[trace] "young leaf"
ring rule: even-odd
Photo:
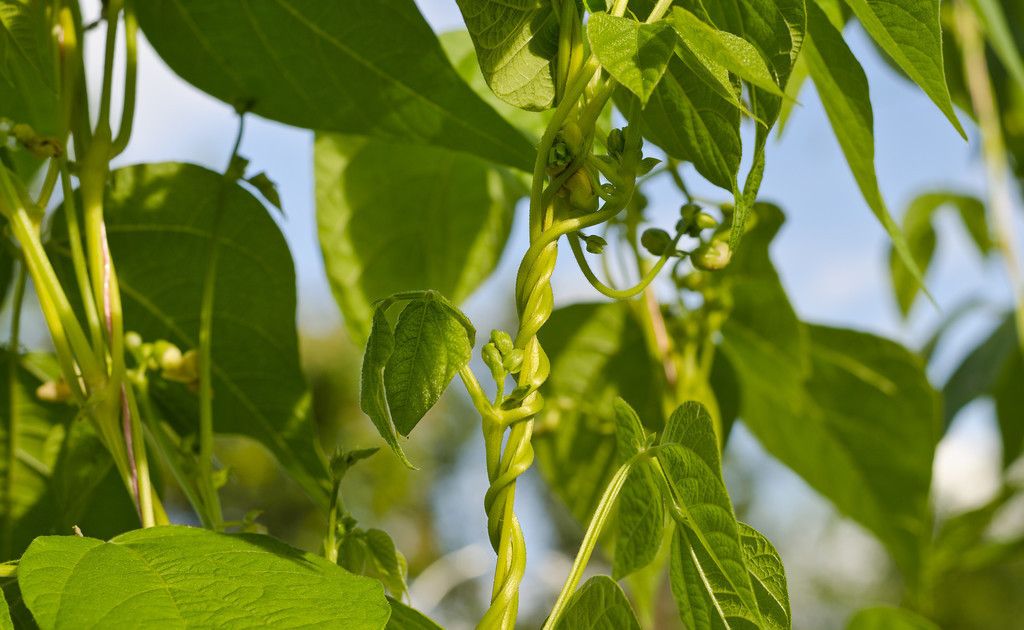
[[[742,79],[772,94],[782,97],[783,93],[772,76],[764,60],[754,46],[742,38],[727,32],[721,31],[702,21],[692,13],[677,6],[670,15],[670,21],[683,43],[706,62],[722,66]]]
[[[933,216],[937,210],[947,205],[952,205],[958,209],[961,220],[978,249],[984,255],[991,249],[992,244],[985,218],[985,208],[981,201],[974,197],[951,192],[931,192],[920,195],[912,201],[903,217],[903,230],[912,256],[923,274],[927,274],[936,244],[936,234],[932,224]],[[919,284],[892,248],[889,259],[893,288],[902,316],[907,317],[919,290]]]
[[[672,414],[663,433],[657,455],[674,507],[680,511],[677,520],[683,521],[679,535],[686,536],[691,555],[705,576],[714,571],[719,579],[717,583],[706,585],[714,598],[716,592],[729,592],[751,621],[760,626],[761,617],[740,540],[739,529],[728,493],[722,478],[719,444],[710,415],[700,403],[690,402],[680,407]]]
[[[805,46],[805,53],[810,73],[848,164],[865,200],[890,237],[895,250],[918,284],[923,286],[923,275],[915,260],[903,234],[891,216],[879,189],[875,170],[874,153],[873,116],[867,79],[860,65],[838,31],[814,1],[807,4],[808,36]]]
[[[339,564],[348,570],[358,575],[363,575],[379,580],[393,597],[403,597],[407,591],[406,578],[406,560],[397,550],[390,536],[384,531],[377,529],[355,529],[346,533],[340,548]]]
[[[558,52],[558,19],[549,0],[521,0],[511,3],[500,0],[456,0],[476,48],[479,65],[488,85],[499,98],[518,108],[534,111],[546,110],[553,106],[555,95],[553,64]]]
[[[371,420],[384,440],[407,467],[413,467],[400,446],[397,433],[388,404],[384,378],[385,368],[395,348],[394,332],[386,315],[386,305],[379,305],[374,313],[372,326],[366,345],[361,371],[360,398],[360,408]]]
[[[759,607],[766,622],[777,628],[791,628],[791,613],[786,576],[782,561],[776,549],[765,536],[752,527],[744,523],[738,523],[745,561],[749,571]]]
[[[641,126],[644,136],[659,146],[671,157],[693,163],[698,172],[712,183],[731,192],[737,189],[736,175],[739,169],[742,149],[739,131],[740,112],[707,83],[699,78],[682,59],[675,57],[670,60],[665,75],[655,89],[641,113]],[[634,97],[620,90],[615,97],[620,109],[628,115],[631,111],[630,100]]]
[[[939,626],[914,612],[906,609],[880,606],[872,608],[862,609],[852,616],[847,625],[845,630],[939,630]]]
[[[279,211],[283,212],[280,196],[278,192],[276,183],[264,172],[261,171],[245,180],[252,186],[274,207]]]
[[[565,610],[555,627],[556,630],[640,630],[640,626],[625,594],[616,582],[607,576],[595,576],[589,580],[573,594]]]
[[[612,77],[638,97],[642,105],[646,105],[652,93],[664,74],[677,42],[677,37],[670,24],[663,21],[647,24],[628,18],[612,16],[606,13],[598,13],[590,16],[587,26],[587,32],[593,53]]]
[[[388,602],[391,606],[391,615],[384,630],[443,630],[440,626],[418,611],[389,596]]]
[[[617,507],[613,576],[618,579],[646,566],[656,557],[663,537],[664,509],[655,469],[649,460],[642,460],[635,464],[620,492]],[[646,432],[636,412],[622,398],[615,399],[617,461],[621,465],[647,447]]]
[[[25,601],[42,630],[64,627],[133,627],[144,619],[147,623],[166,627],[233,626],[264,626],[270,618],[278,627],[327,626],[374,630],[385,625],[391,610],[377,581],[353,575],[320,557],[293,548],[271,537],[249,534],[226,535],[177,525],[128,532],[107,542],[91,538],[46,536],[36,539],[22,557],[17,578]]]
[[[402,142],[446,147],[527,171],[532,169],[534,151],[529,142],[470,90],[449,64],[432,30],[411,0],[379,0],[356,9],[339,3],[311,3],[282,0],[254,3],[236,2],[214,5],[204,0],[149,0],[136,7],[139,23],[153,47],[173,70],[194,86],[232,105],[249,105],[254,113],[289,124],[325,131],[360,134]],[[282,54],[280,42],[289,42],[287,54]]]
[[[300,366],[295,318],[296,288],[293,262],[283,235],[263,204],[238,184],[226,182],[221,174],[189,164],[164,163],[125,167],[112,172],[105,208],[106,229],[121,288],[126,329],[138,332],[146,340],[166,339],[184,350],[197,348],[200,310],[211,248],[217,247],[212,343],[213,406],[217,432],[247,435],[263,443],[315,502],[326,507],[329,488],[327,462],[315,439],[308,388]],[[182,436],[198,431],[196,395],[183,384],[165,383],[151,391],[159,407]],[[51,248],[68,286],[74,286],[64,218],[56,217]]]
[[[394,350],[388,359],[384,374],[386,396],[395,427],[400,434],[407,436],[440,397],[457,372],[468,364],[472,354],[475,332],[458,312],[432,291],[426,297],[410,302],[400,314],[394,333]]]
[[[966,139],[966,135],[957,118],[951,102],[943,68],[943,54],[941,28],[939,20],[940,0],[846,0],[865,29],[877,43],[913,81],[917,83],[942,112],[958,132]],[[808,14],[813,13],[812,3],[808,3]]]
[[[556,310],[538,335],[551,363],[551,374],[541,391],[548,402],[540,417],[533,441],[539,469],[549,486],[580,523],[586,523],[617,465],[614,406],[615,397],[622,397],[638,410],[640,418],[648,423],[647,429],[659,430],[663,423],[661,406],[662,388],[656,365],[648,354],[641,329],[626,302],[601,304],[576,304]]]
[[[318,135],[315,146],[315,168],[318,233],[327,273],[350,335],[360,344],[369,332],[374,302],[395,293],[428,287],[450,297],[456,304],[466,299],[495,268],[508,237],[516,201],[526,193],[526,188],[510,173],[467,155],[441,149],[335,135]]]

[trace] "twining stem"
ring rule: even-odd
[[[643,451],[626,461],[614,474],[606,486],[588,526],[569,574],[542,630],[550,630],[555,627],[569,600],[575,591],[614,506],[620,492],[632,469],[639,460],[647,456]]]
[[[986,172],[989,206],[995,224],[996,238],[1011,285],[1015,306],[1017,337],[1022,353],[1024,353],[1024,271],[1021,267],[1021,252],[1014,225],[1014,203],[1008,175],[1008,158],[1000,123],[1000,115],[987,64],[984,45],[975,15],[967,2],[960,0],[956,4],[956,18],[963,49],[964,73],[981,134]]]
[[[0,552],[4,558],[10,557],[13,545],[14,505],[13,495],[18,482],[16,461],[20,443],[20,393],[19,380],[20,358],[20,328],[21,314],[25,291],[27,274],[24,266],[20,264],[11,304],[11,320],[10,337],[8,343],[8,388],[9,414],[7,422],[6,467],[5,486],[3,490],[3,522],[2,545]]]

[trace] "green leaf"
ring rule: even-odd
[[[888,234],[898,255],[919,285],[923,285],[923,275],[903,234],[891,216],[880,191],[875,170],[873,116],[867,79],[860,65],[844,41],[841,34],[814,1],[807,4],[808,32],[805,49],[809,70],[846,160],[866,202]],[[861,3],[868,0],[854,0]]]
[[[1014,355],[1018,353],[1016,326],[1012,312],[1006,314],[990,335],[971,351],[960,363],[949,378],[943,388],[945,419],[946,427],[950,424],[962,408],[972,401],[991,392],[1004,368]]]
[[[636,463],[623,485],[617,503],[613,572],[614,578],[619,579],[650,564],[657,554],[663,537],[664,509],[655,469],[649,460],[644,459]],[[637,413],[622,398],[616,398],[614,405],[616,421],[616,444],[617,461],[620,466],[647,447],[646,432]]]
[[[549,0],[456,0],[476,48],[480,68],[489,86],[499,98],[518,108],[534,111],[541,111],[552,107],[555,99],[554,63],[558,50],[558,19]]]
[[[677,7],[671,12],[670,20],[685,46],[689,47],[694,53],[708,62],[722,66],[742,79],[781,98],[784,94],[775,81],[764,60],[754,46],[742,38],[727,32],[721,31],[702,21],[692,13],[682,8]]]
[[[846,0],[862,25],[874,40],[914,82],[918,84],[938,107],[965,140],[967,137],[954,112],[945,78],[943,59],[942,37],[939,16],[940,0]],[[808,3],[808,14],[812,13],[812,3]]]
[[[372,328],[366,345],[361,371],[360,400],[360,408],[371,420],[384,440],[407,467],[413,468],[399,443],[398,436],[388,404],[384,378],[385,369],[395,346],[394,332],[386,314],[387,304],[380,304],[374,312]]]
[[[326,507],[330,487],[327,463],[316,442],[310,407],[310,395],[300,367],[295,323],[296,291],[294,268],[285,239],[264,206],[247,191],[217,173],[189,164],[164,163],[121,168],[112,173],[105,205],[106,229],[122,292],[126,330],[137,331],[146,341],[169,340],[184,351],[198,346],[199,316],[211,247],[218,247],[212,334],[213,414],[218,432],[246,435],[263,443],[317,504]],[[177,431],[184,435],[198,431],[197,397],[183,384],[163,383],[151,393]],[[64,219],[57,217],[51,246],[70,287],[73,281]]]
[[[754,347],[742,336],[736,336],[726,327],[723,348],[736,368],[743,386],[743,420],[765,448],[835,504],[838,510],[862,524],[883,542],[907,576],[915,576],[920,567],[923,544],[930,538],[931,520],[928,500],[934,451],[941,425],[939,400],[925,376],[920,360],[898,344],[864,333],[809,325],[810,373],[794,381],[802,369],[770,350]]]
[[[384,630],[442,630],[440,626],[421,613],[393,598],[389,597],[388,602],[391,606],[391,616]]]
[[[261,171],[245,180],[252,186],[274,207],[279,211],[283,211],[281,201],[276,184],[266,173]]]
[[[638,97],[642,105],[646,105],[652,93],[664,74],[677,42],[677,37],[670,24],[664,21],[647,24],[628,18],[611,16],[606,13],[597,13],[590,16],[587,26],[587,34],[593,53],[604,68],[612,77]]]
[[[385,389],[388,403],[396,429],[401,434],[407,436],[440,397],[457,372],[469,363],[476,333],[458,313],[435,292],[429,292],[424,298],[409,302],[400,315],[394,331],[394,350],[388,359],[384,374]]]
[[[679,407],[668,420],[656,457],[661,466],[673,504],[680,512],[677,520],[686,528],[678,535],[686,537],[691,556],[700,568],[700,573],[707,576],[714,575],[719,579],[707,585],[711,593],[717,598],[719,593],[727,592],[735,599],[737,608],[758,625],[761,618],[749,573],[746,566],[737,523],[729,496],[722,477],[719,444],[711,417],[700,403],[690,402]]]
[[[80,525],[88,531],[101,530],[112,535],[139,526],[138,518],[124,485],[114,470],[112,460],[87,423],[73,421],[76,413],[70,405],[42,402],[35,393],[42,381],[25,368],[23,360],[6,350],[0,350],[0,561],[19,557],[34,537],[44,533],[69,533],[73,525]]]
[[[55,53],[47,3],[40,0],[8,0],[0,4],[0,118],[8,118],[14,123],[28,124],[39,134],[54,136],[59,132],[60,107],[54,60]],[[18,151],[16,162],[22,175],[33,172],[40,162],[23,151]]]
[[[391,611],[378,582],[350,574],[337,565],[266,536],[250,534],[227,535],[178,525],[129,532],[107,542],[83,537],[40,537],[32,544],[20,562],[18,580],[24,599],[42,630],[61,627],[132,627],[145,618],[149,624],[170,628],[209,626],[233,627],[264,626],[270,618],[277,627],[324,626],[377,629],[385,625]]]
[[[927,619],[910,610],[884,606],[861,609],[852,616],[847,625],[845,630],[938,630],[938,626]]]
[[[985,218],[985,208],[981,201],[974,197],[951,192],[929,192],[919,196],[912,201],[903,217],[903,229],[909,250],[922,274],[927,274],[936,245],[936,233],[933,226],[933,217],[936,211],[947,205],[952,205],[957,209],[962,222],[982,255],[990,251],[992,244]],[[889,258],[893,288],[902,316],[907,317],[919,290],[919,285],[912,273],[891,248]]]
[[[515,202],[527,192],[524,186],[508,172],[473,157],[442,149],[332,135],[319,135],[315,147],[315,165],[318,232],[328,278],[350,334],[360,344],[369,332],[374,302],[397,292],[433,288],[460,304],[494,270],[509,234]]]
[[[693,163],[698,172],[710,182],[729,191],[737,190],[736,176],[739,169],[742,149],[739,131],[740,111],[691,69],[682,59],[675,57],[669,61],[667,72],[655,89],[641,115],[641,127],[644,136],[659,146],[671,157]],[[632,108],[630,101],[633,97],[623,98],[624,92],[620,90],[615,97],[620,110],[629,116]]]
[[[663,387],[659,369],[648,353],[642,330],[626,302],[602,304],[577,304],[555,310],[538,335],[551,363],[551,375],[542,390],[546,400],[545,408],[538,419],[533,441],[539,469],[549,486],[580,523],[586,523],[608,481],[617,468],[614,404],[616,397],[621,397],[637,410],[648,430],[660,431],[663,421],[661,406]]]
[[[14,626],[6,599],[1,592],[0,594],[0,630],[14,630]]]
[[[745,562],[749,571],[759,607],[766,621],[774,628],[791,628],[791,614],[786,576],[782,561],[776,549],[766,537],[752,527],[744,523],[738,523]]]
[[[550,114],[540,114],[536,112],[523,110],[508,103],[497,96],[491,89],[481,70],[471,35],[467,30],[456,30],[442,33],[439,37],[441,44],[453,66],[461,77],[473,90],[481,98],[490,105],[507,121],[517,128],[536,144],[540,139],[550,118]]]
[[[555,627],[556,630],[640,630],[640,626],[625,594],[616,582],[607,576],[596,576],[588,580],[573,595]]]
[[[997,0],[971,0],[971,4],[984,27],[986,38],[994,51],[1006,68],[1008,73],[1020,88],[1024,89],[1024,63],[1002,8]]]
[[[348,570],[358,575],[363,575],[379,580],[393,597],[403,597],[407,591],[406,579],[407,567],[405,558],[398,552],[393,541],[387,533],[378,529],[353,529],[345,534],[341,544],[339,564]]]
[[[139,22],[149,42],[173,70],[200,89],[232,105],[250,106],[254,113],[288,124],[325,131],[362,134],[401,142],[439,146],[465,152],[527,171],[532,169],[535,153],[529,142],[471,91],[450,65],[435,36],[412,0],[380,0],[356,9],[337,3],[314,3],[278,0],[254,3],[238,1],[212,4],[204,0],[149,0],[136,7]],[[280,43],[288,42],[286,53]]]
[[[996,413],[1001,433],[1003,461],[1004,468],[1010,467],[1024,451],[1024,388],[1020,387],[1024,380],[1024,357],[1019,353],[1015,353],[1013,359],[1006,363],[993,392],[996,408]]]

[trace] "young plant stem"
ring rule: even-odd
[[[988,204],[994,223],[996,240],[1008,275],[1015,304],[1017,338],[1022,353],[1024,353],[1024,270],[1021,266],[1022,255],[1014,224],[1014,203],[1008,175],[1009,166],[1006,148],[1000,124],[1000,115],[986,60],[985,48],[978,23],[971,6],[965,0],[958,0],[955,6],[957,24],[963,50],[964,74],[980,130],[987,181]]]
[[[14,505],[13,495],[18,482],[17,468],[16,464],[18,451],[20,447],[20,418],[21,414],[19,392],[20,344],[20,328],[21,314],[25,291],[27,274],[24,265],[19,265],[15,287],[11,303],[11,325],[7,351],[8,371],[8,390],[9,412],[6,429],[7,433],[6,456],[6,476],[3,491],[3,521],[2,542],[0,552],[4,558],[10,557],[13,547]]]
[[[555,628],[571,597],[575,591],[614,506],[622,487],[636,463],[647,456],[644,451],[627,460],[614,474],[606,486],[588,526],[569,574],[542,630],[551,630]]]

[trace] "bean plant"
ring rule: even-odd
[[[370,456],[416,472],[405,441],[456,380],[479,416],[488,488],[482,504],[494,558],[493,587],[479,629],[516,628],[530,546],[516,513],[517,482],[533,467],[580,527],[577,555],[542,627],[563,629],[655,627],[661,594],[670,592],[683,628],[792,628],[786,570],[771,540],[738,518],[723,477],[723,451],[738,420],[776,458],[884,546],[897,572],[901,606],[869,607],[851,617],[849,628],[1000,627],[966,618],[949,602],[953,583],[1020,559],[1024,531],[993,541],[988,526],[1019,491],[1009,472],[999,495],[975,512],[936,515],[931,494],[935,446],[959,409],[980,396],[994,399],[1007,471],[1024,449],[1024,281],[1015,237],[1013,195],[1024,174],[1024,6],[1017,0],[483,0],[454,0],[466,29],[436,36],[412,0],[102,0],[94,22],[77,0],[0,0],[0,290],[11,323],[0,378],[0,584],[0,628],[255,627],[436,628],[408,597],[406,561],[389,535],[346,507],[342,479]],[[938,307],[925,282],[936,248],[935,213],[954,207],[981,255],[1004,262],[1017,306],[938,391],[924,370],[945,332],[969,307],[954,309],[926,347],[913,350],[877,335],[801,321],[791,304],[769,254],[785,212],[759,195],[773,135],[799,110],[812,82],[865,203],[890,237],[892,282],[900,312]],[[299,363],[294,264],[279,227],[281,204],[271,173],[253,172],[239,148],[252,116],[312,130],[318,234],[327,275],[350,337],[363,350],[358,403],[387,448],[325,444],[314,427],[311,393]],[[926,192],[896,222],[878,184],[869,80],[846,39],[856,29],[948,119],[952,135],[976,128],[988,185],[984,200],[954,189]],[[177,76],[237,111],[237,139],[220,171],[182,162],[110,166],[133,140],[140,34]],[[256,514],[226,520],[221,498],[230,473],[216,453],[221,435],[243,435],[263,445],[321,513],[320,548],[302,551],[268,535]],[[520,261],[508,295],[513,326],[480,333],[460,306],[494,271],[503,254]],[[555,270],[559,252],[596,291],[594,301],[556,307]],[[668,220],[647,210],[652,181],[671,182],[679,210]],[[51,346],[24,347],[21,313],[40,312]],[[506,248],[516,207],[523,212],[528,243]],[[185,498],[190,513],[168,507],[168,493]],[[582,580],[599,565],[612,572]]]

